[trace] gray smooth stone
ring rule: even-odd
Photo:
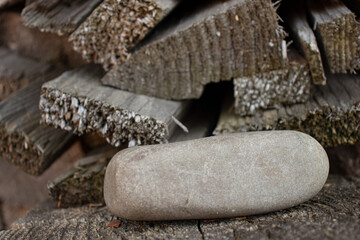
[[[265,213],[291,207],[306,201],[318,193],[324,185],[328,175],[329,165],[327,154],[321,145],[313,138],[303,133],[292,131],[270,131],[264,132],[241,133],[162,145],[144,146],[125,149],[114,156],[109,165],[106,172],[104,187],[105,202],[112,213],[122,218],[133,220],[169,220],[226,218]]]

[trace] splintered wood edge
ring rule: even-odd
[[[331,73],[346,73],[350,72],[353,73],[356,69],[360,69],[360,23],[356,19],[355,14],[350,11],[340,0],[333,0],[329,1],[321,0],[315,1],[307,0],[307,8],[311,23],[316,35],[318,42],[324,53],[326,61]]]
[[[188,17],[170,30],[165,32],[157,39],[135,51],[127,61],[107,73],[102,80],[104,84],[113,86],[124,90],[161,98],[178,100],[185,99],[199,98],[203,92],[204,86],[208,83],[230,80],[235,77],[251,76],[257,73],[285,68],[287,63],[286,52],[285,34],[282,28],[278,25],[276,11],[271,1],[257,1],[244,0],[240,1],[232,0],[213,5],[197,15]]]
[[[129,146],[147,144],[166,143],[169,136],[173,130],[173,121],[172,117],[180,118],[186,109],[187,102],[177,102],[164,100],[131,93],[101,85],[100,80],[103,73],[97,67],[91,66],[83,69],[65,73],[58,78],[43,85],[40,102],[40,108],[43,123],[72,132],[79,135],[87,133],[93,132],[104,138],[113,146],[118,147],[124,142],[128,142]]]
[[[235,114],[230,109],[229,105],[224,106],[223,111],[218,124],[214,132],[215,135],[237,132],[268,130],[282,130],[286,129],[291,130],[298,130],[306,133],[312,136],[320,142],[324,147],[332,147],[344,144],[354,144],[360,141],[360,122],[358,116],[360,113],[360,82],[358,76],[348,75],[329,75],[327,86],[318,86],[316,91],[311,99],[305,103],[286,106],[280,106],[275,109],[271,109],[257,112],[254,116],[246,116],[242,117]]]
[[[18,91],[5,100],[0,103],[0,114],[1,150],[0,154],[5,159],[21,168],[26,172],[33,175],[39,175],[49,167],[52,162],[57,158],[72,139],[72,135],[67,132],[40,125],[40,113],[38,109],[39,97],[43,78]]]
[[[285,4],[282,16],[284,23],[288,26],[293,39],[305,57],[308,62],[312,78],[314,84],[319,85],[326,85],[326,79],[324,67],[322,62],[321,55],[314,32],[313,31],[308,23],[304,2],[300,1],[292,1]]]
[[[63,35],[72,33],[91,13],[101,2],[102,0],[75,1],[72,3],[62,1],[58,1],[55,5],[47,0],[40,0],[32,3],[24,8],[21,15],[24,21],[24,25],[28,27],[40,29],[43,32],[47,32],[56,33],[59,35]],[[45,7],[50,4],[48,9]]]
[[[252,115],[260,109],[266,109],[283,104],[292,104],[305,102],[310,98],[311,80],[309,72],[308,64],[292,47],[288,53],[289,62],[288,67],[284,69],[261,73],[250,77],[234,78],[233,80],[234,86],[235,108],[235,113],[241,115],[241,116]]]
[[[135,1],[125,0],[121,1],[113,0],[104,0],[68,39],[72,42],[74,50],[82,54],[83,58],[91,62],[102,64],[104,69],[108,70],[124,61],[129,56],[129,50],[135,46],[159,22],[177,5],[178,0],[147,0]]]

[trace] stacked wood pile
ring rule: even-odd
[[[58,207],[68,207],[91,204],[96,210],[82,207],[65,210],[57,209],[49,203],[41,205],[13,225],[11,230],[0,232],[0,236],[9,237],[15,234],[48,237],[76,231],[85,238],[90,231],[98,231],[99,237],[116,237],[133,238],[139,236],[153,238],[173,237],[214,238],[229,234],[234,238],[282,237],[287,228],[294,227],[290,234],[303,237],[308,228],[313,230],[317,238],[329,235],[337,238],[346,224],[351,223],[346,231],[350,239],[358,235],[355,218],[359,213],[359,202],[353,197],[359,187],[360,167],[359,147],[354,144],[360,143],[360,78],[357,74],[360,69],[360,6],[357,0],[310,0],[277,2],[269,0],[195,0],[121,0],[30,0],[0,0],[0,157],[31,175],[41,175],[72,144],[82,142],[83,158],[67,171],[56,175],[48,186],[50,194]],[[349,180],[333,176],[321,194],[307,203],[292,209],[264,216],[211,222],[197,221],[153,224],[122,221],[120,230],[108,229],[103,231],[103,224],[113,220],[103,205],[102,186],[107,164],[113,155],[123,148],[149,144],[161,144],[236,132],[275,130],[273,129],[302,131],[316,138],[328,151],[331,161],[332,171],[353,177]],[[338,221],[330,232],[318,226],[333,223],[333,218]],[[343,206],[339,201],[339,193],[347,201]],[[76,223],[85,217],[87,225]],[[307,227],[299,226],[306,221],[311,221]],[[280,223],[286,219],[290,221],[286,226]],[[92,229],[86,233],[82,231],[86,228]]]

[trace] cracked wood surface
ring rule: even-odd
[[[0,46],[0,101],[5,100],[8,96],[40,78],[49,71],[51,67],[50,64],[44,63],[39,62],[29,58],[21,56],[10,50]]]
[[[63,35],[72,33],[91,13],[103,0],[78,0],[74,1],[54,0],[37,0],[24,8],[21,15],[24,21],[25,26],[33,28],[37,28],[44,32],[49,32],[56,33],[59,35]]]
[[[86,206],[78,208],[56,209],[55,204],[50,202],[46,202],[33,209],[24,217],[12,225],[10,230],[0,231],[0,238],[9,239],[15,237],[25,239],[62,238],[70,238],[74,237],[79,239],[100,238],[107,238],[112,239],[116,238],[133,239],[145,238],[150,239],[259,239],[267,239],[271,238],[284,239],[357,239],[360,233],[359,223],[360,203],[360,178],[346,178],[335,175],[331,175],[321,192],[309,201],[292,208],[264,215],[252,216],[244,218],[240,217],[234,219],[187,221],[151,222],[129,221],[121,218],[119,228],[106,227],[108,223],[116,218],[109,213],[105,207],[90,207]]]
[[[231,100],[225,104],[223,111],[215,131],[215,135],[235,132],[239,132],[277,129],[278,130],[286,129],[297,130],[304,132],[312,136],[320,142],[324,147],[331,147],[346,144],[353,144],[360,141],[360,123],[359,119],[360,111],[360,77],[355,75],[348,75],[338,74],[338,75],[328,75],[328,82],[326,86],[317,86],[314,95],[305,103],[285,106],[284,105],[274,109],[259,111],[252,116],[246,116],[242,117],[235,114],[230,110],[232,105]]]
[[[277,22],[277,16],[272,2],[268,0],[231,0],[229,1],[211,1],[204,5],[198,10],[194,10],[175,23],[166,27],[161,28],[138,49],[122,64],[112,70],[102,79],[102,83],[126,90],[142,94],[168,99],[179,99],[200,98],[204,87],[207,83],[223,80],[230,80],[235,77],[251,76],[257,73],[287,68],[286,47],[284,40],[285,34]]]
[[[58,75],[58,70],[47,74],[46,76],[42,76],[36,81],[30,84],[26,87],[18,91],[0,103],[0,156],[13,164],[18,166],[26,172],[33,175],[40,175],[61,153],[73,137],[67,132],[40,125],[40,112],[38,108],[41,86],[46,79],[50,79]]]
[[[131,93],[105,86],[101,84],[100,80],[103,75],[103,70],[96,66],[91,65],[83,68],[64,73],[59,77],[43,85],[42,89],[40,105],[42,120],[45,124],[72,132],[79,135],[92,132],[104,138],[113,146],[118,147],[124,142],[128,142],[129,146],[148,144],[164,143],[168,141],[168,138],[175,129],[177,127],[173,118],[174,117],[180,120],[185,113],[188,103],[182,102],[169,101]]]
[[[326,78],[320,52],[315,35],[308,23],[305,7],[305,3],[302,1],[289,1],[282,5],[281,6],[281,13],[280,13],[285,25],[287,25],[290,32],[292,38],[295,42],[295,44],[305,57],[309,65],[310,70],[312,78],[314,84],[321,85],[326,85]]]
[[[331,73],[342,73],[353,72],[357,69],[360,69],[360,22],[357,21],[354,14],[339,0],[321,0],[315,1],[311,0],[307,0],[307,7],[310,20],[317,37],[318,41],[322,46],[326,61]]]
[[[176,7],[178,0],[136,0],[138,1],[126,0],[119,1],[115,0],[104,0],[92,13],[80,27],[71,35],[70,40],[73,44],[75,50],[82,54],[83,58],[89,61],[101,64],[105,70],[109,70],[124,61],[129,56],[129,51],[151,31],[166,15]]]

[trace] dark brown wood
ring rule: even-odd
[[[63,35],[72,33],[91,13],[103,0],[77,0],[73,1],[55,0],[37,0],[24,8],[21,14],[23,18],[25,26],[33,28],[37,28],[44,32],[49,32],[56,33],[59,35]]]
[[[51,70],[50,64],[44,63],[39,62],[32,59],[21,56],[3,47],[0,47],[0,101],[6,99],[9,95],[26,86],[30,83],[38,79]]]
[[[65,73],[56,79],[43,85],[42,90],[40,106],[42,113],[42,120],[45,124],[70,131],[80,135],[87,133],[94,133],[106,139],[108,143],[118,148],[122,143],[126,142],[131,146],[146,144],[166,143],[168,138],[177,126],[173,118],[181,119],[186,110],[187,102],[178,102],[159,99],[131,93],[105,86],[101,84],[100,80],[103,75],[103,71],[99,67],[90,65],[84,68]]]
[[[21,168],[26,172],[33,175],[39,175],[50,166],[53,161],[59,156],[72,139],[72,135],[67,132],[40,125],[40,112],[38,108],[41,86],[44,81],[52,78],[59,74],[59,72],[53,72],[45,76],[41,76],[39,80],[30,84],[26,87],[18,91],[5,100],[0,103],[0,155],[5,159]]]
[[[24,26],[20,14],[16,12],[7,11],[5,12],[0,12],[0,44],[18,53],[23,56],[29,57],[44,62],[50,62],[54,65],[68,65],[71,67],[77,67],[85,64],[81,56],[72,49],[72,45],[68,42],[68,38],[66,36],[60,37],[58,35],[49,33],[43,33],[36,29],[31,29]]]
[[[360,234],[360,201],[359,196],[360,178],[348,178],[332,175],[328,180],[323,190],[315,197],[303,204],[289,209],[268,214],[244,218],[216,220],[158,222],[139,222],[120,219],[120,224],[118,228],[106,227],[111,221],[117,219],[110,214],[105,207],[90,207],[86,206],[78,208],[57,209],[54,203],[46,202],[30,211],[26,216],[13,224],[10,230],[0,232],[0,238],[38,239],[61,238],[68,239],[72,238],[85,239],[99,238],[104,239],[137,239],[141,238],[150,239],[252,239],[266,239],[270,238],[279,239],[357,239]]]
[[[253,116],[247,116],[241,117],[233,113],[231,99],[225,105],[217,127],[215,131],[216,135],[226,133],[277,129],[280,130],[285,129],[298,130],[306,133],[312,136],[320,142],[323,146],[330,147],[346,144],[353,144],[360,141],[360,121],[359,117],[360,111],[360,81],[359,76],[338,74],[338,75],[328,75],[328,82],[326,86],[317,86],[313,96],[307,103],[284,106],[279,106],[278,108],[261,111],[256,112]]]
[[[315,31],[318,41],[322,46],[326,61],[331,73],[342,73],[353,72],[357,69],[360,69],[360,23],[355,19],[355,15],[339,0],[321,0],[315,1],[311,0],[307,0],[307,6],[312,26]]]
[[[126,0],[119,1],[115,0],[104,0],[92,13],[87,19],[72,35],[70,39],[74,45],[74,49],[80,53],[86,60],[97,63],[102,64],[104,69],[108,70],[122,62],[128,57],[130,50],[159,22],[177,5],[178,0],[136,0],[138,1]]]
[[[260,109],[266,109],[275,107],[284,104],[292,104],[305,102],[310,98],[311,80],[308,64],[293,48],[289,48],[288,54],[289,64],[287,68],[273,71],[260,73],[249,77],[235,78],[233,79],[234,87],[235,107],[234,108],[235,113],[242,116],[255,114]]]
[[[281,8],[281,17],[288,28],[290,32],[291,38],[295,41],[295,45],[300,49],[302,53],[305,57],[309,65],[312,78],[314,84],[321,85],[326,85],[326,80],[325,71],[323,65],[320,51],[318,47],[315,35],[308,22],[306,14],[305,5],[304,1],[285,1]]]
[[[78,161],[70,170],[56,178],[55,180],[48,185],[49,191],[51,196],[57,203],[57,207],[62,207],[77,206],[87,204],[104,204],[103,193],[103,183],[107,164],[119,149],[106,147],[101,147],[101,148]]]
[[[330,171],[334,173],[352,177],[360,177],[360,145],[344,145],[346,146],[341,146],[334,148],[328,148],[326,149],[330,162]]]
[[[168,99],[179,99],[200,98],[204,87],[208,83],[248,76],[252,76],[257,73],[286,68],[287,66],[285,35],[283,30],[278,24],[275,8],[270,0],[230,0],[228,1],[210,1],[198,10],[187,15],[177,23],[161,30],[157,33],[142,47],[134,52],[125,62],[109,72],[101,81],[106,84],[137,93]]]

